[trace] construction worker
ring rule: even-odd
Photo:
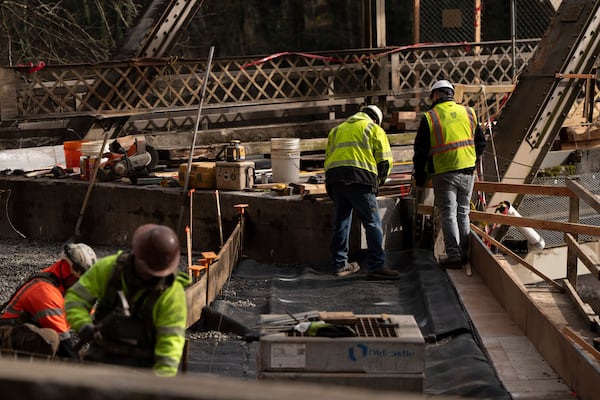
[[[69,243],[64,245],[60,259],[52,265],[26,280],[14,293],[2,308],[4,311],[1,317],[0,324],[2,347],[17,351],[49,356],[70,357],[75,357],[71,339],[71,330],[66,318],[64,307],[64,292],[78,280],[80,276],[96,262],[96,255],[93,249],[84,243]]]
[[[333,218],[333,232],[330,246],[331,262],[337,276],[348,276],[361,269],[357,262],[348,263],[349,236],[353,210],[365,226],[367,245],[367,279],[375,280],[398,279],[399,273],[385,266],[385,255],[383,247],[383,231],[376,198],[379,186],[384,184],[391,171],[393,164],[391,149],[385,132],[381,127],[383,112],[376,105],[368,105],[342,123],[329,131],[324,168],[327,193],[334,203]]]
[[[184,289],[190,282],[188,274],[179,273],[180,247],[178,237],[172,229],[164,225],[146,224],[136,228],[132,238],[131,250],[117,253],[100,259],[66,294],[65,305],[68,320],[78,333],[81,343],[90,343],[89,349],[82,356],[87,360],[127,366],[152,368],[156,375],[172,376],[177,374],[184,347],[187,315],[187,307]]]
[[[457,104],[454,100],[454,87],[448,80],[439,80],[432,85],[430,96],[433,107],[423,115],[414,143],[414,153],[413,160],[415,185],[422,188],[430,177],[434,192],[435,204],[440,213],[446,256],[438,261],[443,268],[459,269],[468,262],[468,253],[470,225],[469,215],[471,198],[474,184],[474,174],[478,160],[486,147],[486,139],[479,125],[475,111],[470,107]]]

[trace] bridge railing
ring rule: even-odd
[[[427,107],[427,95],[431,83],[438,79],[448,79],[457,84],[507,85],[513,83],[513,66],[511,41],[433,45],[421,45],[381,49],[355,50],[309,54],[301,53],[282,53],[260,58],[215,59],[211,65],[204,102],[204,125],[209,127],[250,121],[259,112],[269,111],[283,117],[299,114],[326,119],[338,118],[335,113],[350,113],[346,105],[357,105],[369,101],[377,101],[388,110],[418,110]],[[0,99],[0,122],[5,126],[21,120],[46,120],[90,117],[100,119],[129,118],[129,125],[136,125],[135,130],[145,129],[139,125],[147,124],[146,131],[157,131],[168,125],[171,129],[192,123],[191,115],[197,110],[207,67],[207,60],[162,59],[135,59],[94,64],[49,65],[40,69],[22,67],[0,68],[0,85],[3,95]],[[515,55],[517,68],[523,68],[533,54],[539,40],[517,41]],[[487,93],[483,101],[491,116],[498,111],[498,93]],[[465,91],[465,100],[473,105],[482,101],[481,94]]]

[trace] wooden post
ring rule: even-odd
[[[375,27],[376,31],[376,45],[378,48],[387,47],[386,38],[386,19],[385,4],[385,0],[376,0],[376,23]]]
[[[417,44],[420,43],[420,0],[414,0],[414,15],[413,38],[413,43]],[[421,75],[418,69],[415,73],[415,87],[421,80]],[[418,113],[420,110],[419,102],[418,101],[415,107],[415,111]],[[418,93],[414,95],[416,99],[419,100],[420,96]]]
[[[474,0],[474,41],[478,44],[481,40],[481,0]]]
[[[567,252],[567,278],[573,287],[577,288],[577,268],[578,258],[576,252],[570,247],[568,247]],[[569,222],[579,223],[579,203],[580,205],[579,197],[569,197]],[[572,235],[575,242],[579,241],[578,240],[578,234],[574,233]],[[565,233],[565,243],[568,239]]]
[[[474,0],[474,40],[476,44],[481,42],[481,0]],[[481,50],[480,46],[474,46],[474,54],[477,60]],[[477,82],[479,84],[479,77]]]
[[[416,44],[420,42],[420,0],[414,0],[414,16],[413,37],[413,42]]]
[[[373,46],[372,31],[373,31],[372,26],[372,15],[371,0],[363,0],[361,3],[362,18],[363,26],[362,32],[363,30],[363,47],[367,48],[371,48]]]

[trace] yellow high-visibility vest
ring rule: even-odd
[[[429,172],[433,175],[467,168],[474,167],[476,162],[476,155],[474,139],[474,134],[477,124],[476,116],[473,109],[456,103],[452,101],[447,101],[439,104],[425,114],[430,130],[430,155],[433,159],[434,171]]]
[[[371,121],[371,120],[365,113],[359,112],[349,118],[341,124],[335,127],[329,132],[326,153],[326,158],[324,166],[325,171],[333,168],[345,166],[363,169],[378,175],[377,164],[383,161],[388,161],[390,172],[393,163],[393,159],[391,149],[385,132],[382,128]]]

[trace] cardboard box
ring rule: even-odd
[[[216,182],[216,162],[193,162],[191,168],[188,187],[199,189],[214,189],[217,187]],[[181,185],[183,186],[185,182],[185,177],[187,172],[188,164],[184,163],[179,166],[178,175],[178,179]]]
[[[221,161],[216,163],[216,183],[217,189],[232,190],[243,190],[247,188],[251,188],[254,184],[254,170],[255,166],[254,162],[248,161]]]
[[[350,324],[359,335],[355,337],[339,337],[335,338],[307,336],[288,332],[274,332],[269,322],[278,321],[286,315],[261,315],[261,334],[257,359],[257,375],[259,379],[268,379],[289,380],[358,386],[381,389],[395,390],[422,391],[425,371],[425,342],[413,315],[386,315],[387,321],[381,320],[382,315],[357,315],[357,323]]]
[[[424,372],[425,356],[425,342],[413,315],[389,315],[390,327],[386,331],[393,330],[393,336],[387,333],[376,335],[377,329],[363,329],[370,334],[364,336],[335,338],[298,336],[285,333],[271,333],[260,335],[258,366],[260,371],[281,372],[338,372],[361,373],[394,373],[419,374]],[[378,325],[378,315],[359,315],[359,321],[365,321],[363,325],[370,327]],[[282,317],[278,315],[261,315],[261,323],[271,318]]]

